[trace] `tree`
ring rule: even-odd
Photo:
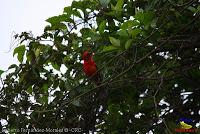
[[[35,37],[29,33],[24,32],[15,36],[20,42],[19,46],[14,50],[14,55],[16,54],[20,64],[14,64],[9,67],[6,77],[2,82],[0,105],[1,109],[0,118],[8,123],[0,128],[7,130],[12,130],[18,132],[22,128],[36,128],[43,129],[47,132],[54,131],[59,131],[55,128],[66,128],[65,131],[87,133],[90,131],[94,132],[118,134],[141,133],[141,134],[149,132],[158,133],[174,133],[175,129],[179,127],[177,121],[183,117],[191,118],[193,127],[200,121],[199,111],[200,107],[199,97],[200,95],[200,72],[199,68],[200,62],[199,54],[200,40],[200,2],[197,0],[180,0],[176,1],[170,0],[138,0],[134,1],[128,0],[84,0],[80,1],[73,1],[71,6],[65,7],[62,15],[52,17],[46,20],[50,24],[46,26],[42,35]],[[85,50],[89,50],[95,52],[95,59],[104,80],[97,86],[82,74],[81,53]],[[102,107],[98,99],[94,98],[100,88],[105,88],[108,92],[107,99]]]

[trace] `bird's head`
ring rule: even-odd
[[[88,51],[84,51],[83,56],[82,54],[82,59],[86,61],[90,60],[92,57],[93,55],[94,54]]]

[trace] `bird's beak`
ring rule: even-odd
[[[93,52],[89,52],[89,55],[92,56],[94,55]]]
[[[90,57],[91,56],[94,56],[95,53],[93,52],[89,52]]]

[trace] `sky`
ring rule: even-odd
[[[7,70],[8,66],[14,63],[17,63],[17,58],[13,56],[13,49],[19,44],[13,43],[16,42],[13,38],[13,35],[15,35],[15,33],[20,33],[24,31],[32,31],[32,33],[36,36],[42,34],[44,28],[48,23],[44,21],[50,17],[55,16],[62,14],[64,7],[71,5],[72,0],[3,0],[5,1],[1,1],[0,8],[0,30],[1,28],[0,37],[0,70]]]

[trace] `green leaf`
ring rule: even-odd
[[[60,71],[60,66],[58,64],[51,62],[51,64],[53,67],[55,69],[59,71]]]
[[[144,23],[145,25],[150,24],[151,24],[152,20],[153,20],[154,16],[153,12],[148,12],[144,13]]]
[[[66,7],[65,7],[63,12],[69,14],[73,13],[72,12],[72,7],[70,6]]]
[[[104,46],[103,48],[103,52],[107,52],[117,50],[119,50],[119,48],[115,46],[111,45],[112,46]]]
[[[25,52],[25,45],[20,45],[20,46],[14,49],[13,57],[16,53],[18,56],[17,57],[19,62],[22,63],[24,54]]]
[[[129,20],[125,22],[121,25],[121,29],[127,30],[128,29],[133,27],[134,26],[138,26],[140,23],[137,21],[133,20]]]
[[[48,84],[46,83],[44,84],[43,84],[42,88],[46,94],[48,91]]]
[[[141,23],[142,21],[143,23],[144,16],[143,12],[137,12],[135,16],[133,17]]]
[[[118,39],[113,38],[115,37],[109,37],[110,41],[114,46],[119,47],[120,45],[120,40]]]
[[[81,18],[81,16],[80,12],[76,9],[72,9],[72,7],[70,6],[66,7],[65,7],[63,12],[67,14],[69,16],[73,15],[78,17]]]
[[[72,101],[72,104],[78,107],[80,107],[81,106],[80,101],[81,100],[76,100]]]
[[[41,50],[42,49],[38,48],[34,51],[35,53],[36,59],[40,54]]]
[[[195,13],[197,9],[191,6],[188,7],[188,8],[191,12]]]
[[[2,70],[0,70],[0,76],[5,72]]]
[[[151,23],[151,27],[154,28],[156,28],[157,24],[157,19],[153,19]]]
[[[147,28],[149,26],[154,18],[154,16],[153,12],[149,12],[151,11],[147,12],[144,12],[146,13],[140,12],[139,12],[133,17],[136,19],[141,23],[145,25]]]
[[[68,55],[66,55],[63,60],[63,63],[66,63],[70,61],[70,56]]]
[[[82,7],[86,5],[82,5],[82,3],[77,1],[73,1],[71,5],[72,8],[83,9],[85,9]]]
[[[92,41],[98,40],[99,39],[99,35],[96,31],[95,29],[84,28],[83,27],[80,31],[82,35],[83,38],[87,38],[90,37]]]
[[[73,15],[78,17],[81,18],[82,18],[81,14],[80,13],[78,10],[73,10]]]
[[[100,24],[98,29],[100,34],[103,34],[104,30],[105,30],[107,21],[103,20]]]
[[[32,86],[29,86],[27,90],[26,91],[30,94],[32,94]]]
[[[99,1],[101,5],[101,6],[106,7],[107,7],[110,2],[110,0],[99,0]]]
[[[199,13],[200,11],[200,4],[197,8],[196,13]]]
[[[48,18],[46,21],[50,23],[52,26],[58,24],[56,25],[61,24],[61,22],[72,22],[73,24],[73,21],[70,17],[70,16],[66,14],[62,14],[64,15],[55,16]]]
[[[127,40],[125,44],[125,48],[126,50],[130,48],[132,44],[133,40],[134,39],[130,39],[128,40]]]
[[[121,36],[128,37],[128,33],[127,30],[120,30],[116,32],[118,33],[117,34]]]
[[[58,24],[52,25],[51,30],[63,29],[61,30],[65,29],[63,30],[67,29],[67,26],[65,24],[61,23],[56,23]]]
[[[48,96],[43,96],[38,99],[39,103],[43,104],[47,104],[48,102]]]
[[[141,30],[143,29],[136,28],[138,29],[133,29],[131,32],[132,38],[134,38],[143,31]]]
[[[116,5],[115,8],[116,11],[122,11],[123,3],[124,5],[124,0],[118,0]]]

